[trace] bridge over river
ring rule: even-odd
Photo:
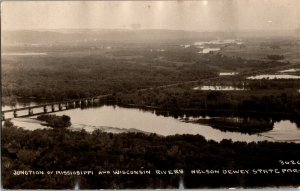
[[[56,102],[47,103],[38,105],[25,107],[21,108],[16,108],[2,111],[2,120],[3,122],[6,118],[5,114],[12,113],[14,118],[19,117],[24,117],[36,115],[46,113],[51,113],[64,110],[78,108],[76,107],[88,106],[88,105],[98,101],[98,102],[102,99],[106,98],[112,95],[113,94],[106,94],[108,95],[103,95],[94,97],[77,99],[68,100]],[[28,111],[28,114],[23,115],[19,116],[17,113],[21,111]],[[34,114],[33,109],[40,109],[38,108],[42,109],[43,112],[35,113]]]
[[[5,115],[5,114],[9,113],[13,113],[13,117],[18,117],[18,112],[19,111],[28,111],[28,114],[26,115],[19,116],[20,117],[25,117],[34,115],[38,115],[44,113],[50,113],[74,108],[83,106],[87,106],[90,103],[94,103],[94,101],[106,98],[112,95],[113,94],[105,94],[107,95],[102,95],[94,97],[77,99],[49,103],[33,106],[24,107],[22,108],[18,108],[2,111],[2,121],[6,120]],[[157,86],[158,87],[143,88],[136,91],[143,91],[152,90],[155,88],[163,88],[161,89],[173,87],[180,85],[196,84],[200,82],[210,82],[210,80],[218,80],[227,79],[231,77],[232,76],[216,76],[214,77],[209,77],[198,80],[187,81],[175,83],[165,85]],[[37,113],[33,113],[33,109],[35,109],[36,108],[43,108],[43,112]],[[244,72],[242,73],[235,76],[245,76],[250,75],[250,72]],[[256,71],[251,71],[252,75]],[[51,107],[52,108],[48,111],[49,107]],[[55,108],[56,105],[59,108]]]
[[[113,95],[111,94],[105,94],[107,95],[102,95],[94,97],[69,100],[64,101],[54,102],[43,104],[32,106],[25,107],[21,108],[16,108],[2,111],[2,121],[3,121],[10,118],[7,118],[5,114],[12,113],[14,118],[19,117],[25,117],[43,114],[44,113],[51,113],[64,110],[77,108],[78,107],[84,106],[88,106],[88,104],[92,104],[95,102]],[[198,80],[187,81],[175,83],[164,85],[154,87],[144,88],[135,91],[141,91],[141,92],[149,90],[153,90],[155,88],[163,89],[166,88],[174,87],[180,85],[196,84],[200,82],[202,82],[219,79],[227,78],[229,77],[223,76],[219,76],[215,77],[210,77]],[[40,109],[38,108],[43,109],[42,112],[36,113],[33,112],[33,109]],[[26,111],[27,109],[28,113],[26,114],[22,113],[22,115],[17,115],[22,111]]]

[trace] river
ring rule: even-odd
[[[170,116],[157,115],[155,111],[147,111],[135,108],[126,108],[118,106],[106,105],[101,105],[96,107],[83,108],[78,108],[54,112],[57,115],[67,115],[71,117],[72,126],[68,129],[75,130],[85,129],[87,132],[91,132],[96,129],[99,129],[105,132],[119,133],[128,132],[132,132],[155,133],[159,135],[165,136],[179,134],[199,134],[210,140],[214,140],[218,142],[224,139],[231,139],[234,141],[241,141],[248,142],[269,140],[267,141],[288,142],[300,142],[300,128],[298,128],[296,124],[286,120],[275,122],[274,127],[271,131],[263,133],[251,135],[234,132],[224,132],[206,125],[183,122],[183,118],[177,118]],[[36,120],[36,116],[33,116],[24,118],[22,117],[12,119],[12,122],[17,126],[30,130],[45,128],[50,128],[40,124],[39,120]],[[19,102],[13,107],[16,108],[32,105],[31,106],[38,104],[34,102],[21,103]],[[4,106],[2,110],[13,108],[9,106]],[[42,109],[38,109],[41,111],[33,111],[41,113]],[[27,111],[23,111],[25,115]]]

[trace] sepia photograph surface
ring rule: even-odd
[[[264,188],[299,188],[300,184],[300,0],[199,0],[195,1],[1,1],[1,189],[8,189],[165,189]]]

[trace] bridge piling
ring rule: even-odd
[[[88,105],[91,105],[92,104],[92,100],[90,99],[88,99],[87,102]]]
[[[17,116],[17,111],[15,109],[13,112],[13,116],[16,118],[18,115]]]
[[[43,109],[44,113],[47,113],[47,106],[44,106]]]
[[[87,107],[90,105],[95,106],[93,105],[98,105],[101,99],[111,95],[104,95],[102,96],[92,97],[86,98],[82,98],[71,100],[67,100],[59,102],[54,102],[46,104],[43,104],[32,106],[20,108],[16,108],[3,111],[2,112],[2,120],[5,120],[5,114],[8,113],[13,113],[13,117],[18,117],[18,111],[28,111],[28,115],[24,115],[24,117],[26,116],[30,116],[34,115],[33,110],[33,109],[38,108],[42,109],[44,111],[41,113],[47,113],[51,111],[51,109],[54,113],[56,109],[54,108],[58,106],[58,110],[60,111],[64,109],[66,106],[66,109],[70,108],[83,107]],[[21,114],[19,115],[23,116],[23,114]]]
[[[77,101],[79,102],[75,102],[77,106],[77,107],[81,107],[81,100]]]
[[[32,108],[29,108],[28,110],[28,114],[29,116],[33,115],[33,111]]]

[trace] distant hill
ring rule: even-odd
[[[2,45],[21,44],[34,44],[57,43],[65,43],[84,42],[102,40],[106,41],[129,42],[154,42],[183,41],[181,42],[189,41],[222,38],[235,38],[243,36],[250,36],[268,34],[266,33],[255,33],[252,31],[248,31],[241,33],[237,34],[233,32],[201,32],[178,30],[154,29],[136,30],[114,29],[69,29],[65,30],[61,29],[59,30],[39,30],[35,31],[31,30],[6,31],[2,31],[1,35]]]
[[[174,41],[182,41],[198,39],[205,39],[215,37],[216,35],[219,37],[224,35],[224,33],[195,32],[191,31],[173,30],[161,30],[157,29],[149,30],[132,30],[110,29],[88,30],[73,30],[37,31],[24,30],[20,31],[2,31],[2,42],[4,45],[13,44],[28,44],[55,43],[67,43],[85,41],[103,40],[112,41],[126,41],[149,42]]]

